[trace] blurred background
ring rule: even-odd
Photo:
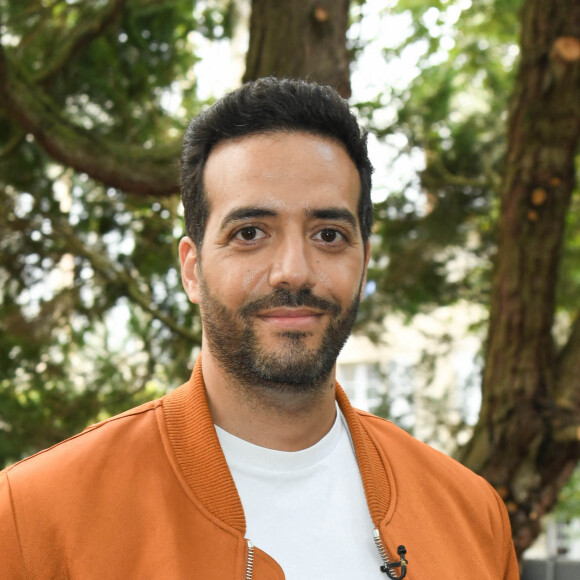
[[[165,393],[187,380],[200,345],[200,317],[181,289],[177,245],[184,232],[178,185],[178,163],[182,133],[192,117],[244,81],[268,75],[310,79],[334,86],[350,103],[368,132],[374,179],[375,222],[369,278],[355,331],[339,358],[338,378],[355,405],[383,415],[487,478],[502,496],[510,514],[517,553],[531,560],[525,578],[577,578],[580,551],[580,345],[580,198],[577,182],[580,129],[580,4],[575,0],[382,0],[0,0],[0,468],[80,431],[89,424]]]

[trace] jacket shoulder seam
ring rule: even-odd
[[[8,476],[8,469],[4,473],[4,478],[5,476],[7,486],[10,505],[10,509],[12,516],[13,521],[16,532],[17,542],[23,569],[24,569],[25,577],[29,576],[27,571],[26,560],[24,556],[22,536],[21,533],[15,505],[14,506],[14,501],[11,482]],[[0,471],[0,477],[2,474]]]
[[[153,411],[160,403],[161,399],[144,405],[109,418],[89,426],[80,432],[65,439],[49,447],[39,451],[7,467],[4,471],[7,474],[19,465],[24,463],[36,457],[46,453],[69,442],[93,432],[111,423]]]

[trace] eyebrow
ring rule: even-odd
[[[347,222],[355,231],[358,227],[357,219],[351,211],[341,208],[323,208],[321,209],[316,209],[308,210],[307,213],[308,217],[323,220],[329,220]]]
[[[222,230],[235,223],[258,218],[269,217],[276,217],[279,213],[272,209],[262,207],[250,206],[246,207],[237,208],[228,213],[223,219],[220,227]],[[358,227],[357,217],[350,211],[343,208],[320,208],[318,209],[310,209],[306,211],[307,217],[311,219],[328,220],[340,221],[346,223],[356,230]]]
[[[221,228],[222,230],[233,223],[241,222],[246,220],[267,217],[274,217],[278,215],[278,213],[272,209],[250,206],[252,207],[243,207],[235,209],[228,213],[223,219],[221,223]]]

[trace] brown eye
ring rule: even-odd
[[[337,236],[337,232],[334,230],[326,229],[321,231],[321,240],[325,242],[330,243],[336,240]]]
[[[257,231],[255,227],[248,227],[243,229],[239,231],[239,233],[241,237],[245,240],[251,240],[255,239]]]
[[[255,241],[261,238],[265,237],[264,232],[257,227],[253,226],[246,226],[237,231],[234,237],[238,240],[250,242]]]
[[[322,230],[318,233],[316,237],[321,241],[330,244],[334,243],[338,241],[341,241],[343,237],[341,233],[334,229],[327,228]]]

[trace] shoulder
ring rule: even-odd
[[[474,475],[471,471],[449,456],[437,450],[425,443],[417,439],[407,432],[390,421],[361,410],[355,410],[363,426],[378,446],[388,451],[389,456],[395,456],[399,460],[403,458],[407,461],[420,463],[424,468],[426,464],[432,467],[440,466],[446,469],[450,468]]]
[[[461,577],[469,577],[469,573],[477,570],[478,578],[497,578],[498,570],[502,578],[519,578],[507,510],[499,495],[487,481],[452,458],[419,441],[393,423],[362,411],[356,411],[360,424],[376,447],[389,477],[391,508],[388,517],[389,528],[409,550],[413,549],[416,569],[433,567],[433,559],[453,546],[462,556],[455,561],[456,568],[462,570]]]
[[[489,482],[454,459],[418,440],[391,422],[362,411],[357,411],[361,424],[375,445],[390,475],[392,498],[396,506],[392,513],[391,525],[408,533],[410,521],[421,522],[420,527],[412,526],[414,535],[423,535],[426,543],[443,534],[450,541],[452,540],[467,553],[477,545],[479,554],[495,555],[498,569],[510,570],[510,578],[517,578],[517,561],[514,554],[508,513],[503,501]],[[414,543],[411,537],[407,543]]]
[[[153,434],[156,430],[155,409],[164,403],[162,398],[144,404],[92,425],[75,435],[16,463],[8,467],[2,472],[9,480],[16,481],[33,477],[41,479],[56,470],[61,471],[79,469],[80,465],[113,459],[117,455],[134,446],[140,447],[140,441],[148,440],[147,434]]]
[[[120,510],[131,505],[136,489],[144,489],[157,483],[156,473],[173,473],[168,460],[162,430],[159,425],[163,398],[137,407],[89,427],[79,434],[25,459],[0,472],[0,512],[9,510],[20,533],[30,538],[40,536],[48,538],[60,529],[61,522],[66,521],[70,530],[81,530],[84,521]]]
[[[459,506],[463,501],[467,506],[478,502],[486,506],[497,516],[504,507],[496,492],[487,481],[451,457],[418,440],[402,429],[391,422],[366,412],[356,410],[361,423],[392,470],[396,481],[398,493],[405,497],[407,489],[416,497],[427,496],[435,497],[439,495],[452,498]]]

